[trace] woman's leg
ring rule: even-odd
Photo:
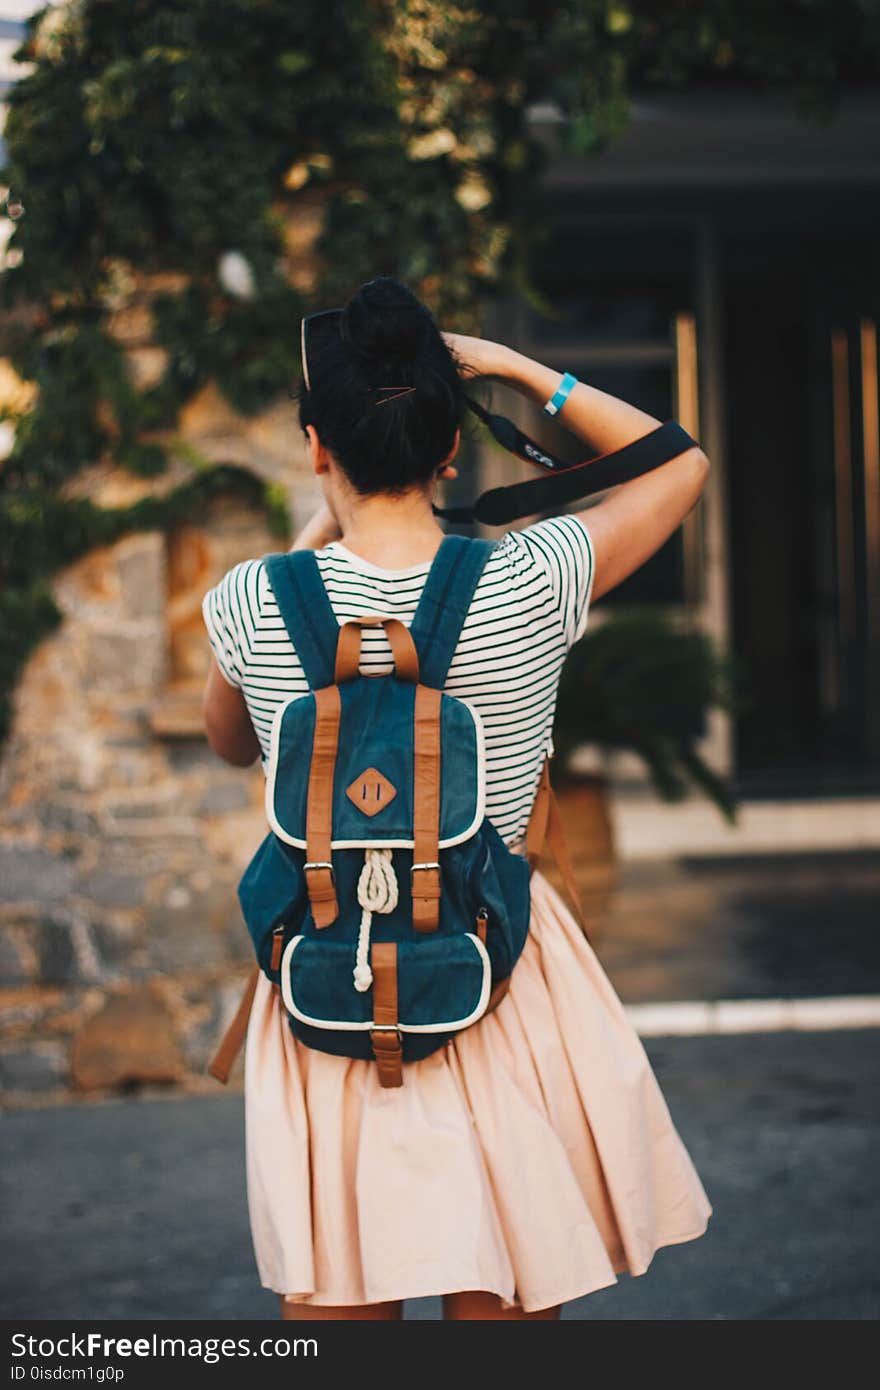
[[[503,1307],[500,1298],[496,1295],[480,1291],[469,1291],[445,1295],[443,1300],[444,1320],[557,1320],[561,1314],[558,1306],[527,1313],[518,1305],[511,1308]]]
[[[402,1302],[393,1302],[348,1306],[324,1306],[288,1301],[280,1296],[281,1314],[282,1320],[400,1320],[402,1316]]]

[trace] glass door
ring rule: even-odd
[[[869,315],[851,316],[848,322],[843,315],[832,317],[828,348],[832,421],[831,459],[833,476],[833,567],[827,576],[829,593],[823,606],[822,645],[822,712],[839,726],[837,736],[857,753],[861,746],[868,762],[880,761],[880,430],[878,426],[878,348],[876,319]]]

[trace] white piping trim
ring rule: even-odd
[[[467,709],[474,723],[477,759],[477,800],[474,818],[468,827],[460,833],[440,840],[437,847],[442,850],[462,843],[473,836],[485,818],[485,798],[486,766],[484,729],[480,714],[467,700],[449,696]],[[266,775],[265,804],[267,819],[272,830],[283,842],[300,849],[306,849],[307,841],[289,834],[277,818],[274,807],[274,795],[278,758],[278,735],[285,710],[296,700],[306,698],[300,694],[279,707],[274,716],[270,738],[270,753]],[[387,840],[370,838],[350,840],[337,839],[331,840],[331,849],[364,848],[413,849],[414,838]]]
[[[462,1029],[477,1021],[485,1011],[489,1000],[491,984],[491,966],[487,951],[484,945],[476,935],[466,932],[467,938],[471,940],[483,962],[483,980],[479,1001],[472,1013],[465,1018],[451,1023],[416,1025],[399,1024],[399,1031],[416,1034],[428,1034]]]
[[[287,843],[295,843],[279,832],[275,823],[273,799],[279,752],[279,736],[280,725],[286,711],[294,701],[305,698],[313,692],[309,691],[301,695],[294,696],[279,706],[273,717],[270,735],[270,746],[269,757],[266,769],[266,780],[264,794],[264,801],[267,818],[272,829]],[[299,847],[305,848],[305,841]]]
[[[291,966],[294,953],[298,945],[306,938],[299,934],[289,942],[283,954],[280,971],[282,998],[289,1013],[304,1024],[333,1031],[371,1031],[374,1021],[357,1022],[319,1019],[303,1013],[297,1006],[293,997],[291,985]],[[399,1021],[398,1028],[401,1033],[425,1034],[449,1032],[462,1029],[477,1021],[485,1011],[489,1000],[491,985],[491,965],[486,948],[475,934],[464,933],[477,949],[483,968],[483,977],[479,1000],[474,1010],[463,1019],[435,1024],[411,1025]]]
[[[301,934],[291,939],[283,954],[281,965],[281,983],[282,997],[288,1012],[300,1021],[308,1025],[342,1031],[368,1031],[372,1026],[372,1020],[364,1022],[338,1021],[329,1022],[305,1014],[297,1007],[293,997],[290,979],[292,959],[295,950],[304,939]]]

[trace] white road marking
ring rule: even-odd
[[[679,1001],[633,1004],[624,1007],[627,1017],[639,1035],[645,1037],[717,1035],[790,1031],[816,1031],[880,1027],[880,995],[849,995],[820,998],[722,1000],[714,1001]]]

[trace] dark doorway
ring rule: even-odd
[[[748,702],[736,724],[736,770],[744,794],[803,795],[871,790],[880,782],[877,591],[880,538],[875,531],[880,498],[872,435],[877,405],[876,325],[880,318],[872,234],[859,226],[828,227],[816,202],[795,220],[727,231],[723,255],[726,334],[727,462],[734,648],[743,663]]]
[[[544,300],[521,314],[516,337],[526,351],[664,417],[675,410],[679,361],[674,343],[677,317],[695,313],[701,392],[713,376],[710,354],[722,348],[714,389],[724,447],[726,559],[729,580],[728,643],[742,671],[743,705],[734,722],[733,773],[743,797],[866,794],[880,787],[880,462],[877,432],[877,337],[880,320],[880,277],[875,250],[880,199],[873,189],[825,190],[794,185],[775,189],[744,187],[665,195],[604,197],[602,211],[576,210],[572,196],[548,220],[551,227],[533,267],[533,281]],[[689,585],[685,527],[654,559],[604,602],[604,606],[654,605],[683,614],[698,612],[701,594]],[[706,224],[717,230],[721,344],[702,318],[700,231]],[[697,546],[697,572],[705,582],[706,555]]]

